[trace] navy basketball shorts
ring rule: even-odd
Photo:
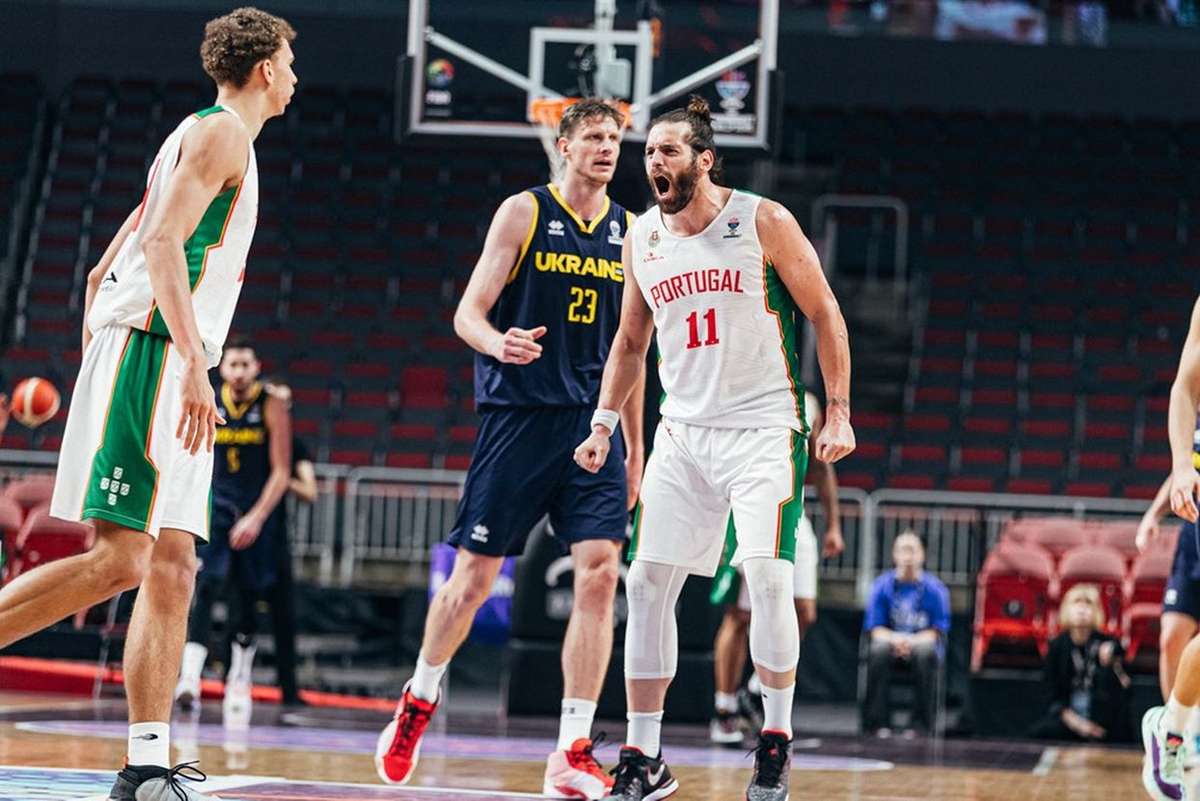
[[[248,548],[238,551],[231,549],[228,535],[242,514],[239,508],[232,503],[215,496],[213,501],[209,544],[199,546],[196,553],[202,564],[197,580],[223,583],[230,580],[238,587],[249,591],[262,592],[271,587],[278,580],[279,551],[285,544],[286,533],[280,509],[276,509],[265,521],[255,542]]]
[[[481,555],[504,556],[521,554],[530,530],[548,513],[555,536],[567,547],[576,542],[598,539],[624,541],[628,516],[624,445],[620,429],[613,433],[608,461],[596,475],[586,472],[573,461],[574,449],[591,433],[591,407],[494,407],[481,411],[482,418],[456,521],[447,542]]]
[[[1200,545],[1195,524],[1186,521],[1181,528],[1169,578],[1164,596],[1163,613],[1176,612],[1200,620]]]

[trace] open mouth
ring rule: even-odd
[[[612,161],[606,160],[598,160],[594,162],[594,166],[598,168],[605,169],[609,169],[614,166]]]
[[[669,179],[664,175],[657,175],[653,177],[653,183],[656,190],[660,195],[664,195],[668,193],[671,185]]]

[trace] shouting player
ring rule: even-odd
[[[180,769],[169,769],[169,720],[196,571],[196,540],[207,540],[214,430],[221,421],[207,371],[218,363],[242,284],[244,267],[257,219],[258,179],[253,142],[267,119],[284,113],[298,82],[291,66],[294,31],[286,21],[253,8],[241,8],[208,23],[200,50],[204,68],[217,84],[216,104],[186,118],[165,141],[151,167],[143,201],[129,216],[88,278],[83,333],[83,356],[60,451],[51,515],[71,521],[91,520],[96,530],[95,547],[88,553],[50,563],[24,574],[0,592],[0,648],[125,590],[140,586],[126,641],[124,670],[130,721],[127,757],[109,796],[116,801],[153,798],[204,798],[179,782]]]
[[[623,118],[614,108],[599,100],[584,100],[568,108],[558,128],[557,148],[566,165],[563,180],[510,196],[500,206],[455,317],[455,332],[475,350],[475,392],[481,423],[456,522],[448,540],[459,549],[453,571],[430,605],[415,673],[405,687],[394,719],[380,736],[376,754],[377,774],[387,783],[406,783],[417,763],[422,735],[437,705],[441,678],[469,631],[474,615],[488,596],[505,556],[521,553],[528,532],[548,512],[556,537],[570,550],[574,565],[574,605],[562,649],[564,696],[557,748],[548,758],[542,791],[550,796],[599,799],[613,783],[592,756],[591,724],[611,653],[615,589],[630,500],[636,496],[642,469],[642,391],[631,391],[620,406],[627,457],[585,473],[572,462],[572,444],[588,432],[607,355],[619,321],[622,289],[629,277],[621,261],[622,242],[633,216],[608,199],[606,190],[617,166]],[[644,383],[644,368],[630,374],[631,385]]]
[[[629,726],[610,798],[619,801],[651,801],[672,795],[678,787],[659,752],[665,694],[676,670],[678,651],[675,605],[688,574],[713,575],[720,560],[727,520],[731,509],[738,541],[732,564],[742,567],[751,602],[750,651],[763,688],[764,720],[747,797],[752,801],[785,801],[790,761],[791,713],[800,636],[791,597],[796,538],[802,516],[807,434],[797,353],[800,313],[813,322],[827,393],[826,420],[816,446],[818,459],[832,463],[854,450],[849,413],[850,354],[845,323],[812,247],[791,214],[779,203],[717,185],[711,113],[705,100],[694,96],[686,108],[664,113],[651,124],[645,147],[645,169],[658,206],[635,223],[622,252],[626,278],[621,321],[605,370],[591,435],[576,448],[576,461],[588,471],[605,470],[619,410],[635,384],[653,333],[657,333],[665,400],[635,519],[631,553],[634,560],[626,580],[629,614],[624,647]]]

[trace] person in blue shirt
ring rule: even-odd
[[[923,570],[925,555],[922,540],[909,529],[896,537],[893,547],[894,569],[881,575],[874,582],[864,616],[864,630],[870,637],[866,688],[862,709],[863,730],[881,737],[891,737],[890,681],[893,670],[899,665],[907,665],[915,674],[916,697],[909,730],[932,730],[935,719],[935,683],[944,653],[943,641],[949,630],[950,610],[948,589],[941,581]]]

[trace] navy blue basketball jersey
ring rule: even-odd
[[[227,424],[217,427],[214,450],[214,467],[213,490],[214,496],[237,507],[243,513],[249,510],[259,498],[270,473],[270,435],[264,419],[264,404],[268,396],[261,384],[255,383],[246,401],[239,403],[234,400],[227,384],[223,384],[216,400]]]
[[[477,406],[579,406],[596,404],[603,368],[618,325],[624,279],[621,261],[622,242],[633,215],[607,199],[598,217],[585,222],[566,202],[553,184],[527,189],[535,203],[535,216],[506,284],[487,319],[502,333],[512,326],[529,329],[544,325],[548,329],[539,342],[544,348],[540,358],[527,365],[504,364],[487,355],[476,353],[474,375]]]

